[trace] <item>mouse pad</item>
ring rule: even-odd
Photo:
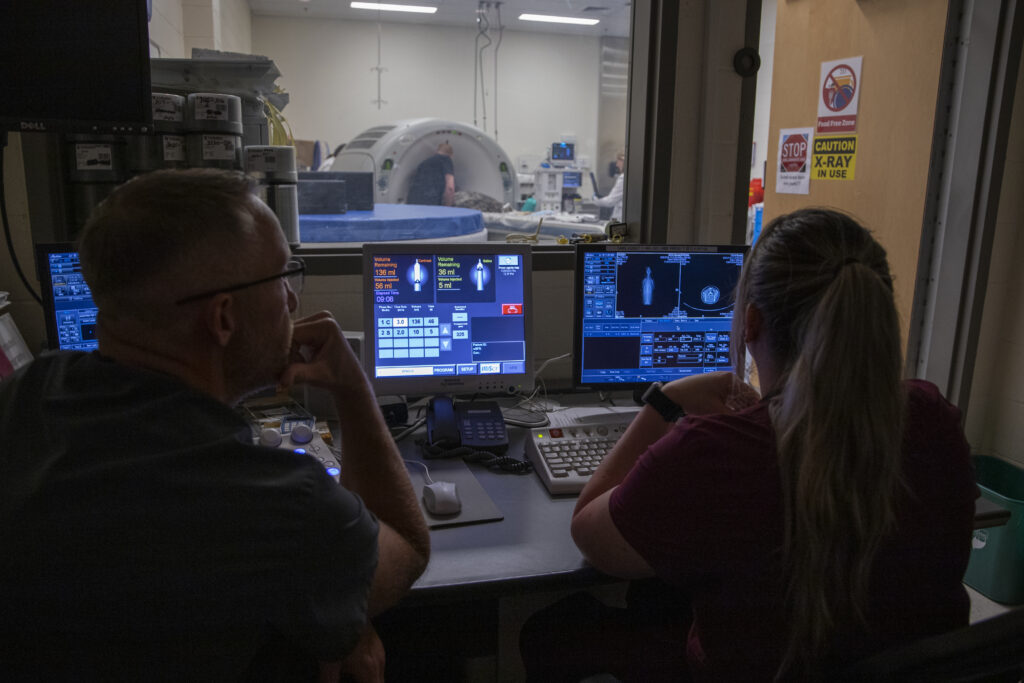
[[[447,526],[496,521],[502,520],[504,516],[482,487],[466,463],[458,459],[446,459],[424,460],[416,459],[405,463],[420,506],[428,526],[432,529]],[[455,483],[462,506],[460,512],[449,515],[435,515],[427,511],[422,501],[422,490],[426,481],[424,468],[418,464],[411,464],[421,462],[429,468],[429,478],[434,481],[449,481]]]

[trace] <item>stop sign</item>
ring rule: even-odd
[[[787,172],[798,172],[805,171],[806,167],[808,152],[808,143],[807,136],[803,134],[790,135],[785,136],[782,142],[781,155],[781,170]]]

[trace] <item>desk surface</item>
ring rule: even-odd
[[[435,529],[431,531],[432,553],[427,569],[416,583],[407,602],[493,597],[545,589],[569,589],[618,580],[601,573],[586,564],[570,536],[570,523],[577,496],[550,496],[537,474],[498,474],[478,465],[470,465],[470,469],[486,492],[504,515],[504,520]],[[975,529],[1006,524],[1010,511],[980,497],[976,502]],[[526,429],[509,427],[509,455],[525,459]],[[418,449],[412,437],[399,444],[405,458],[419,459]]]
[[[614,580],[603,575],[587,565],[570,537],[569,527],[576,496],[551,497],[536,474],[498,474],[478,465],[470,465],[472,472],[488,495],[504,515],[504,520],[436,529],[431,532],[432,554],[427,569],[413,587],[413,598],[444,597],[457,588],[459,598],[469,598],[470,594],[493,595],[513,593],[523,590],[541,590],[547,587],[564,588]],[[525,429],[509,427],[510,456],[525,459]],[[404,456],[413,458],[417,448],[410,439],[400,444]]]

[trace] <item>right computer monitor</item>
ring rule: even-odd
[[[599,389],[638,389],[656,381],[665,382],[692,374],[731,369],[729,352],[735,289],[748,246],[713,246],[582,244],[577,246],[575,275],[574,380],[578,386]]]

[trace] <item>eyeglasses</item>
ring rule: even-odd
[[[288,286],[297,297],[302,291],[304,280],[305,262],[300,258],[294,257],[288,261],[284,272],[252,281],[200,293],[177,300],[175,305],[182,305],[214,296],[219,294],[232,292],[273,281],[280,278],[285,278]]]

